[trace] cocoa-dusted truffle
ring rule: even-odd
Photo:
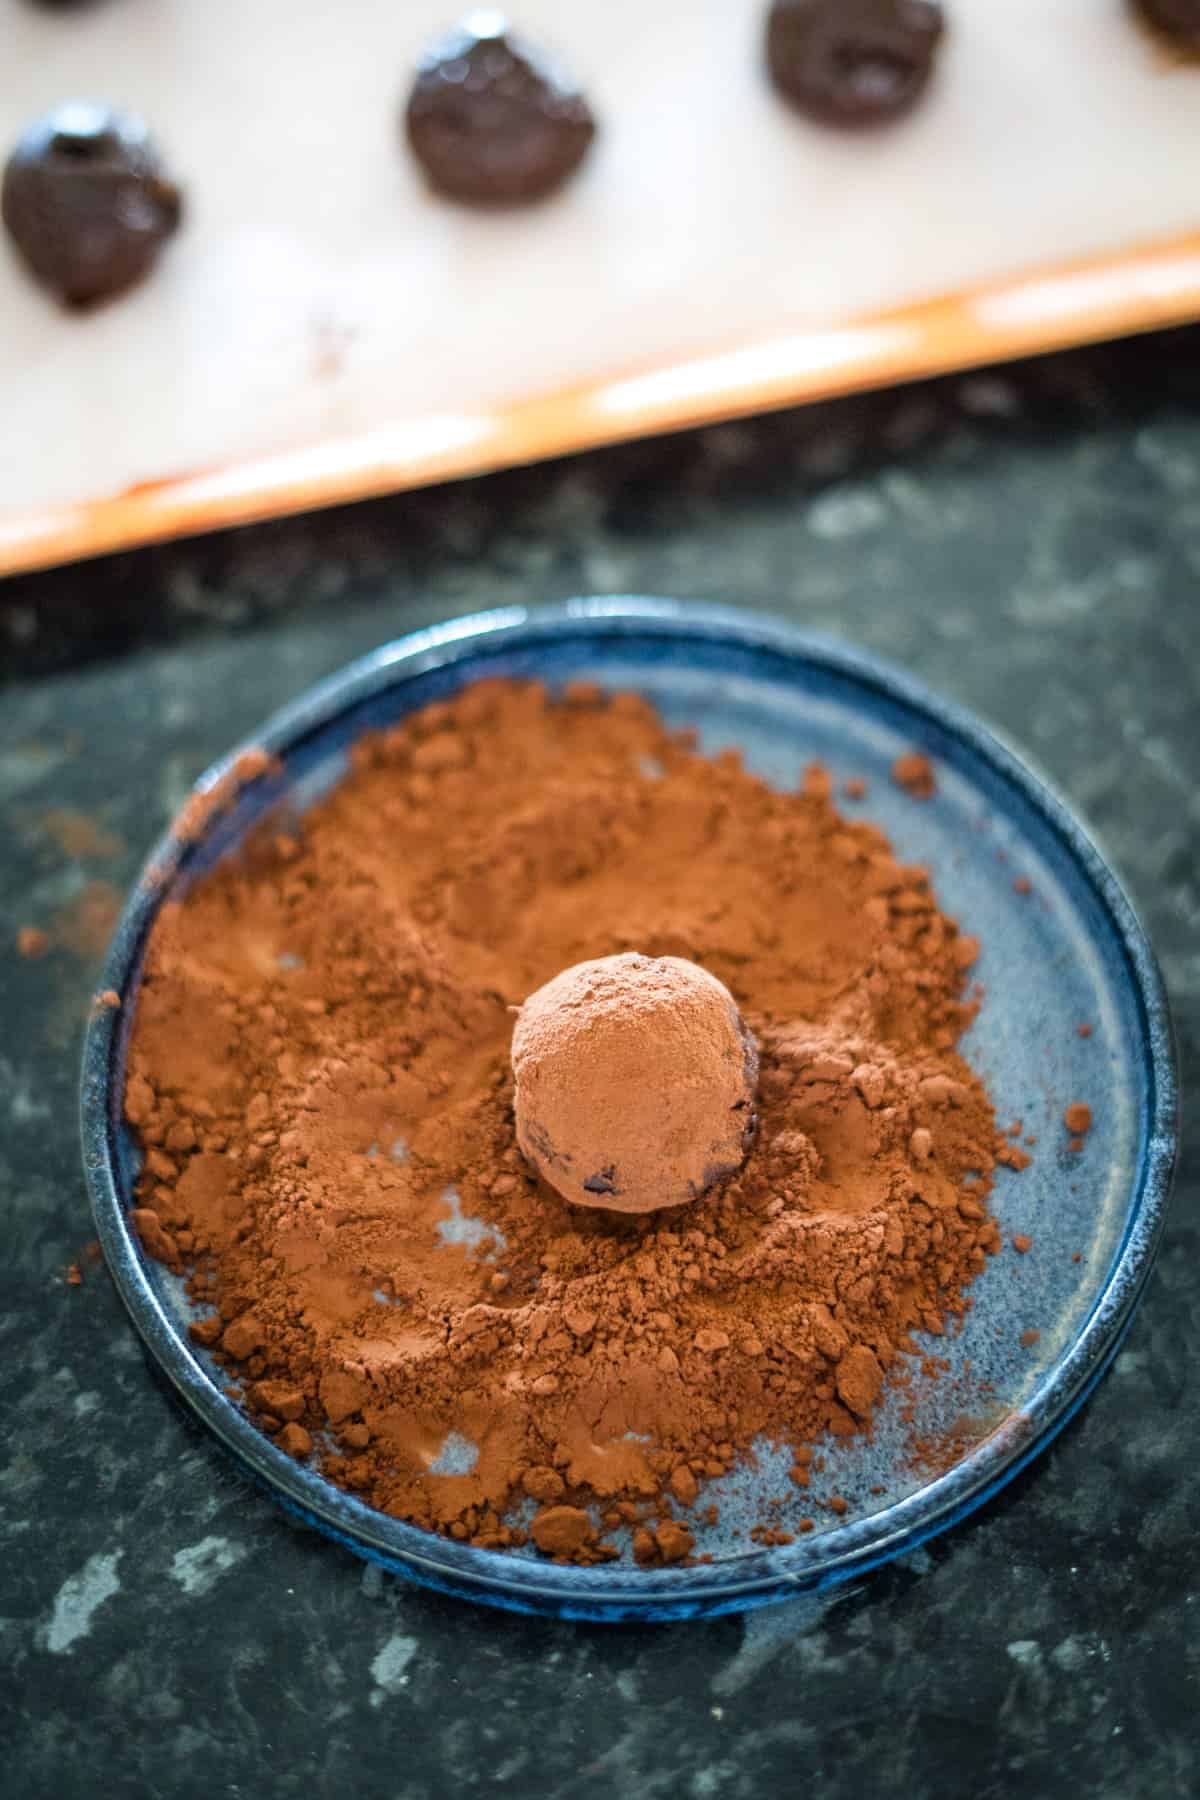
[[[727,988],[705,969],[683,959],[626,953],[574,965],[527,998],[516,1020],[512,1044],[518,1143],[524,1155],[565,1199],[577,1204],[638,1214],[688,1202],[740,1168],[753,1131],[758,1059],[756,1044]]]
[[[178,228],[182,205],[180,191],[165,175],[161,159],[141,119],[90,102],[70,102],[32,123],[19,140],[5,166],[0,204],[4,225],[34,276],[70,305],[85,305],[128,288],[148,274],[165,240]]]
[[[450,198],[477,205],[528,203],[549,194],[572,174],[585,155],[596,129],[589,105],[567,73],[511,32],[502,14],[490,10],[471,12],[460,25],[432,46],[419,63],[405,118],[408,141],[432,186]]]

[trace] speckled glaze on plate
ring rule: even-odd
[[[1086,1397],[1117,1352],[1160,1240],[1177,1147],[1177,1090],[1170,1022],[1162,981],[1134,912],[1103,857],[1061,800],[977,720],[875,657],[740,611],[620,597],[480,615],[408,637],[356,663],[271,719],[252,740],[281,759],[282,773],[254,782],[200,843],[160,842],[122,917],[102,982],[123,996],[120,1011],[98,1010],[85,1039],[82,1114],[85,1168],[99,1235],[112,1273],[147,1347],[186,1403],[290,1512],[366,1557],[433,1588],[515,1610],[598,1620],[693,1618],[736,1610],[829,1586],[909,1550],[977,1508],[1045,1446]],[[895,1398],[883,1407],[872,1437],[828,1444],[823,1474],[784,1508],[818,1518],[817,1530],[789,1545],[760,1550],[745,1535],[769,1497],[787,1493],[788,1457],[764,1444],[759,1458],[704,1491],[721,1506],[709,1565],[642,1571],[629,1560],[586,1571],[456,1544],[375,1512],[276,1448],[222,1392],[217,1370],[188,1340],[180,1284],[144,1256],[127,1220],[137,1154],[121,1119],[125,1060],[144,946],[161,902],[229,850],[283,792],[304,805],[338,779],[353,738],[485,674],[538,675],[555,684],[577,676],[644,692],[673,724],[698,726],[706,750],[739,745],[749,767],[784,785],[815,757],[838,778],[866,777],[869,792],[852,810],[887,830],[902,860],[929,864],[940,903],[983,941],[976,972],[988,992],[965,1049],[989,1083],[1002,1123],[1016,1117],[1038,1142],[1033,1165],[1020,1175],[1000,1169],[994,1201],[1006,1244],[977,1281],[965,1330],[936,1344],[951,1374],[923,1392],[915,1422],[904,1424]],[[937,796],[916,803],[887,779],[893,757],[916,746],[937,762]],[[1096,1118],[1082,1153],[1070,1153],[1061,1111],[1076,1098],[1089,1102]],[[913,1467],[912,1433],[962,1450],[951,1466]],[[840,1519],[825,1504],[836,1491],[850,1502]],[[1033,1239],[1024,1256],[1010,1246],[1017,1234]],[[232,757],[197,784],[209,787]]]

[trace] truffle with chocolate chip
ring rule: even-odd
[[[726,987],[706,970],[684,959],[626,953],[572,966],[535,992],[520,1009],[511,1043],[518,1143],[524,1155],[559,1194],[574,1204],[632,1213],[645,1213],[691,1201],[739,1168],[753,1135],[758,1056],[755,1042]]]

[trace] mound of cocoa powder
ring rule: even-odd
[[[131,1046],[125,1110],[145,1149],[135,1217],[147,1250],[179,1271],[209,1314],[194,1327],[265,1432],[379,1509],[485,1548],[524,1542],[518,1503],[533,1501],[532,1539],[545,1554],[589,1563],[616,1554],[604,1534],[629,1524],[638,1559],[676,1561],[692,1553],[706,1510],[705,1482],[733,1467],[760,1433],[792,1447],[802,1486],[818,1440],[866,1431],[889,1382],[911,1379],[918,1333],[939,1335],[969,1304],[964,1290],[1001,1244],[987,1201],[997,1158],[1012,1160],[983,1085],[954,1048],[974,1009],[964,989],[978,946],[938,909],[924,869],[899,865],[881,831],[838,815],[825,771],[810,768],[798,792],[775,792],[729,751],[708,759],[637,696],[491,679],[357,743],[347,779],[300,821],[279,819],[162,913],[149,947]],[[634,1218],[571,1206],[533,1176],[515,1147],[509,1051],[514,1006],[567,965],[628,950],[694,959],[726,983],[760,1044],[759,1133],[741,1173],[691,1205]]]

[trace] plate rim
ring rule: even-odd
[[[1162,1235],[1177,1158],[1179,1092],[1174,1032],[1165,984],[1136,909],[1088,830],[1054,786],[993,728],[888,660],[831,636],[802,630],[767,614],[719,605],[618,594],[571,600],[549,607],[514,606],[462,617],[390,640],[309,688],[206,770],[193,791],[208,792],[249,748],[287,754],[368,699],[417,677],[469,661],[476,655],[598,633],[609,637],[659,635],[679,641],[733,641],[745,649],[777,652],[784,661],[817,666],[882,692],[961,742],[1012,785],[1064,844],[1101,903],[1123,952],[1142,1025],[1141,1054],[1149,1090],[1149,1126],[1132,1184],[1123,1239],[1081,1328],[1047,1371],[1028,1401],[953,1466],[889,1507],[796,1543],[689,1569],[576,1569],[461,1545],[373,1510],[286,1455],[222,1394],[156,1296],[122,1202],[116,1143],[116,1066],[131,1026],[127,1008],[93,1007],[83,1042],[80,1113],[85,1178],[98,1235],[114,1282],[141,1338],[176,1392],[253,1478],[302,1521],[426,1586],[519,1611],[598,1620],[709,1616],[831,1586],[916,1547],[980,1507],[1046,1447],[1080,1407],[1115,1355],[1141,1295]],[[172,875],[195,852],[166,832],[152,849],[119,919],[98,986],[125,995]]]

